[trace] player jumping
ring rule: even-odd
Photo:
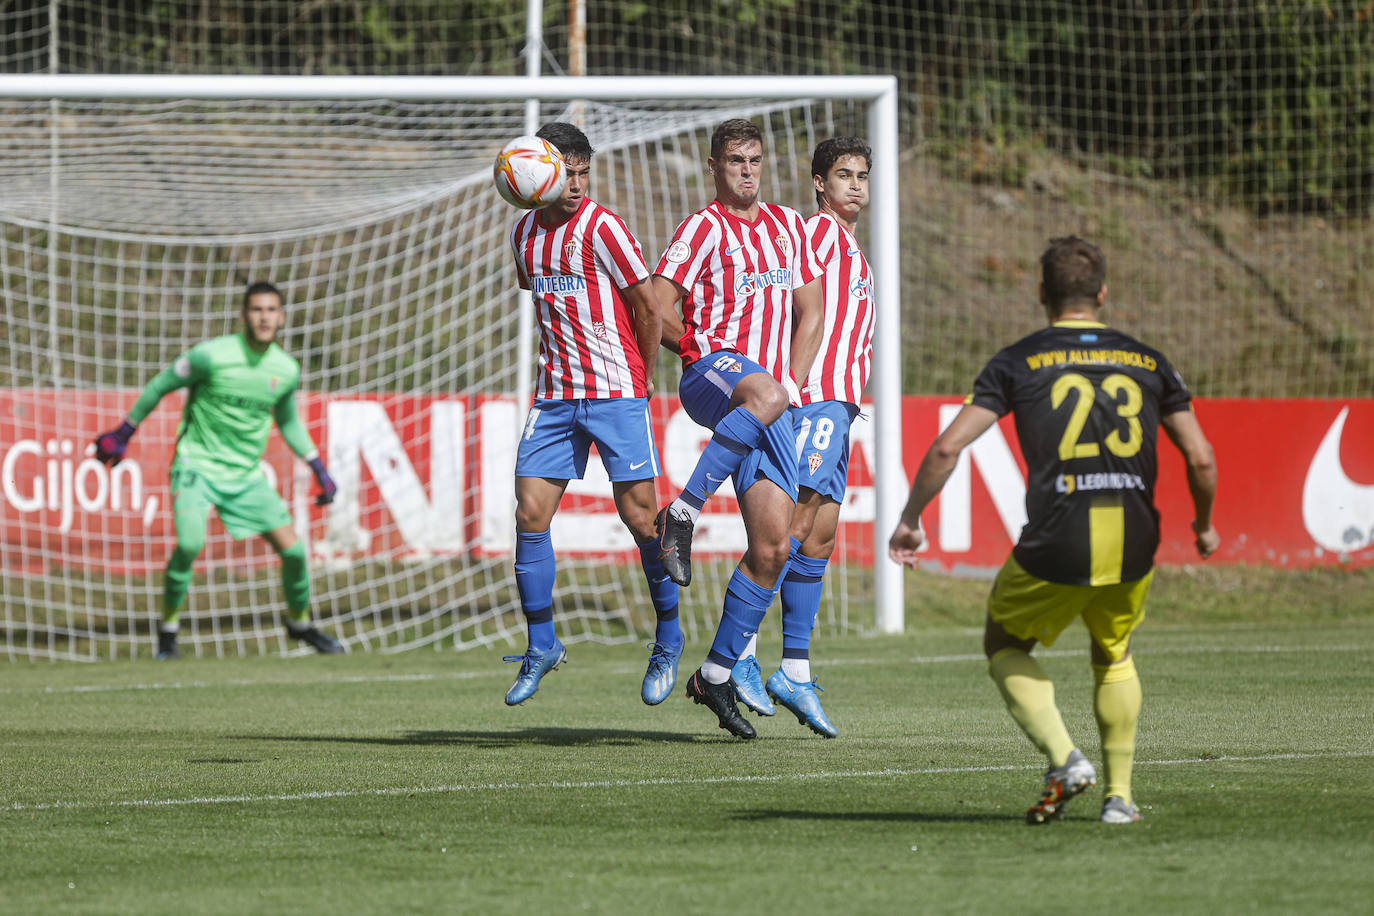
[[[789,565],[781,586],[783,645],[781,667],[767,679],[766,694],[792,712],[805,725],[827,738],[838,734],[822,708],[810,670],[810,640],[820,606],[826,567],[835,545],[841,507],[846,489],[851,427],[869,374],[874,323],[872,275],[854,235],[859,215],[868,204],[871,148],[857,137],[825,139],[814,151],[811,171],[819,211],[806,221],[806,244],[822,267],[821,290],[825,307],[820,349],[800,390],[801,406],[791,409],[798,448],[799,495],[791,529]],[[762,683],[761,673],[755,655],[756,636],[734,667],[732,676],[739,685]],[[746,703],[759,692],[757,687],[738,691]],[[755,710],[771,715],[771,704]]]
[[[723,122],[713,132],[708,163],[715,184],[716,200],[681,223],[655,271],[654,288],[662,318],[664,345],[681,355],[684,367],[678,394],[691,419],[713,432],[684,490],[659,516],[666,570],[681,585],[690,581],[690,547],[695,522],[707,497],[732,476],[749,545],[727,586],[722,616],[707,659],[688,681],[687,696],[715,711],[721,727],[742,738],[754,738],[755,730],[739,713],[732,671],[776,595],[789,552],[789,533],[797,490],[797,461],[789,405],[799,398],[792,372],[806,374],[819,345],[822,311],[818,279],[820,270],[806,241],[802,217],[794,209],[758,201],[763,164],[762,134],[751,121],[736,119]]]
[[[654,481],[660,469],[650,422],[648,401],[661,330],[647,270],[637,241],[619,217],[587,197],[593,150],[582,131],[568,122],[551,122],[536,132],[563,154],[568,179],[563,193],[553,204],[520,217],[510,235],[521,287],[533,290],[540,336],[539,369],[535,396],[519,441],[515,472],[517,541],[514,569],[529,638],[525,655],[506,657],[522,666],[504,701],[511,706],[522,703],[537,691],[541,678],[566,660],[566,650],[555,634],[552,609],[556,565],[549,528],[570,478],[582,479],[593,442],[612,482],[617,511],[637,543],[658,624],[640,696],[647,705],[659,704],[672,692],[684,640],[678,620],[678,590],[663,570],[654,520],[657,504]]]

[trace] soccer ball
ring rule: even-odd
[[[565,181],[564,161],[558,150],[545,140],[534,136],[521,136],[507,143],[497,155],[493,169],[493,179],[496,189],[503,199],[514,206],[524,209],[537,209],[553,203],[563,192]]]

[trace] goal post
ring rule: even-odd
[[[52,106],[20,113],[34,163],[32,173],[7,179],[24,193],[0,218],[5,231],[5,300],[19,304],[25,348],[10,338],[1,388],[50,385],[58,389],[104,388],[102,407],[108,414],[111,388],[125,396],[166,363],[169,349],[233,327],[227,291],[236,287],[234,271],[260,257],[280,271],[328,262],[328,272],[301,280],[295,297],[311,302],[298,332],[312,351],[339,351],[338,361],[321,380],[306,369],[305,385],[325,396],[359,393],[330,423],[352,423],[371,414],[366,399],[389,389],[420,390],[436,397],[457,388],[471,395],[462,407],[434,414],[425,424],[424,436],[462,436],[483,418],[510,410],[495,395],[516,391],[513,380],[533,377],[533,343],[515,339],[518,332],[490,329],[501,309],[478,315],[490,299],[529,312],[512,290],[503,238],[515,213],[497,202],[488,180],[494,137],[521,131],[532,101],[549,107],[563,102],[591,106],[599,155],[619,156],[610,179],[593,187],[593,195],[629,218],[652,267],[660,240],[686,215],[711,197],[701,180],[704,134],[712,118],[758,116],[770,125],[766,142],[785,149],[790,174],[774,175],[763,196],[802,208],[810,199],[808,144],[830,131],[835,110],[849,111],[846,133],[864,130],[875,152],[866,251],[874,271],[878,305],[871,398],[874,423],[868,457],[873,486],[867,577],[855,600],[874,607],[870,625],[845,617],[839,628],[900,632],[903,626],[902,570],[886,560],[886,538],[896,523],[908,484],[902,461],[897,83],[891,76],[809,77],[389,77],[0,75],[0,106],[45,102]],[[352,607],[341,596],[357,590],[361,606],[338,615],[359,646],[391,650],[447,642],[461,646],[511,639],[518,627],[493,622],[512,611],[513,582],[499,574],[508,560],[465,563],[460,584],[448,581],[429,564],[439,562],[422,548],[373,566],[325,563],[321,598]],[[4,573],[8,587],[16,560],[45,571],[20,587],[40,598],[17,597],[5,614],[30,643],[47,641],[48,648],[27,652],[10,641],[9,654],[76,658],[120,655],[119,649],[105,648],[85,654],[51,649],[55,638],[101,641],[100,604],[90,583],[68,581],[60,571],[70,531],[41,530],[28,539],[46,545],[35,555],[8,544]],[[118,150],[124,170],[148,170],[144,185],[165,185],[155,203],[142,205],[121,186],[117,202],[132,209],[109,225],[72,225],[67,201],[60,181],[69,129],[102,158],[123,141],[118,127],[86,128],[87,112],[57,111],[83,105],[121,108],[111,117],[159,124],[155,133]],[[241,158],[223,160],[183,181],[170,173],[179,166],[174,147],[158,148],[184,131],[186,148],[199,157],[259,115],[253,102],[288,105],[265,116],[282,146],[261,153],[282,160],[281,177]],[[176,188],[194,188],[206,198],[188,203],[187,225],[238,205],[230,192],[247,193],[253,213],[279,198],[299,219],[277,213],[246,229],[226,226],[222,232],[139,229],[181,217]],[[76,503],[118,483],[99,475],[64,439],[54,439],[49,445],[47,480],[73,476]],[[433,531],[473,527],[471,518],[456,521],[424,501],[422,488],[412,526],[428,530],[438,555],[460,540],[489,559],[501,555],[500,537],[484,544],[461,532],[446,542]],[[477,467],[454,477],[455,486],[509,490],[509,467],[494,446]],[[332,165],[364,162],[384,179],[375,195],[355,194],[346,169],[316,187],[313,182],[326,171],[303,158],[309,153]],[[406,446],[404,429],[397,442],[354,443],[377,488],[413,491],[410,478],[378,480],[386,451]],[[272,647],[257,622],[245,642],[234,617],[205,639],[217,653]],[[149,578],[136,586],[121,586],[125,600],[147,605],[130,615],[114,644],[136,643],[132,630],[152,616],[157,585]],[[375,609],[403,592],[432,595],[436,608],[425,628],[391,608]],[[234,612],[258,621],[280,597],[257,598],[271,580],[243,586]],[[297,524],[309,536],[304,481],[287,461],[282,470]],[[37,488],[25,496],[35,513],[18,521],[44,530],[72,523],[52,517],[55,485],[41,507]],[[595,589],[607,601],[625,590],[615,576],[573,573],[566,589]],[[461,299],[460,317],[473,321],[466,334],[413,303]],[[456,592],[482,594],[481,613],[442,608]],[[445,161],[419,163],[420,150],[469,142],[473,148],[454,149]],[[101,348],[114,346],[111,328],[126,345],[118,367],[102,364]],[[407,325],[385,328],[391,296],[404,304]],[[455,278],[432,268],[436,257],[462,260],[465,273]],[[47,155],[51,188],[41,193],[41,133],[50,130]],[[470,381],[478,375],[493,378],[513,365],[513,375],[486,393]],[[593,623],[580,638],[611,640],[620,631]],[[218,318],[190,317],[185,304],[219,307]],[[712,601],[709,587],[684,591],[684,601]],[[385,532],[361,530],[341,535],[362,544]],[[68,622],[46,625],[34,606],[46,607]],[[407,130],[423,138],[398,147],[390,141]],[[36,248],[57,243],[71,247],[40,258]],[[424,343],[412,345],[405,333],[425,329]],[[181,110],[199,103],[223,106],[202,112]],[[157,288],[173,282],[184,285],[172,296]],[[340,536],[332,511],[326,534]],[[119,537],[130,538],[128,522],[118,522]],[[712,625],[708,610],[702,610],[700,628]],[[154,337],[158,327],[168,328],[169,341]],[[407,107],[398,112],[380,110],[393,102]],[[483,233],[482,245],[469,244],[472,233]],[[394,517],[405,499],[388,504]],[[478,345],[471,337],[477,333],[491,336]],[[445,347],[461,346],[461,355],[449,354]],[[155,311],[140,303],[158,298]],[[297,195],[292,182],[310,186]],[[500,515],[489,499],[485,512]],[[545,108],[544,120],[562,110]],[[309,149],[295,155],[291,142]]]

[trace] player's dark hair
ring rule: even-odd
[[[762,144],[762,133],[758,126],[753,122],[746,119],[729,119],[716,126],[712,134],[710,144],[710,158],[719,159],[724,153],[727,146],[733,143],[752,141],[757,141]]]
[[[872,148],[859,138],[848,136],[827,139],[818,144],[813,154],[811,169],[812,177],[819,177],[824,180],[835,163],[840,157],[848,155],[860,156],[864,159],[866,169],[872,170]],[[817,204],[821,202],[821,192],[816,192]]]
[[[568,122],[554,121],[544,125],[536,132],[536,136],[549,142],[563,155],[564,159],[576,159],[590,163],[593,153],[593,149],[585,133],[576,126]]]
[[[1057,311],[1077,301],[1086,300],[1095,301],[1106,280],[1106,258],[1098,247],[1076,236],[1053,238],[1048,248],[1041,257],[1043,295],[1047,305]]]
[[[246,311],[250,303],[251,297],[259,294],[270,293],[276,295],[281,306],[285,307],[286,301],[283,295],[277,287],[271,283],[266,281],[257,281],[249,285],[246,290],[243,298],[242,309]]]

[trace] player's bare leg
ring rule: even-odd
[[[684,643],[679,621],[678,588],[668,575],[659,556],[661,546],[656,529],[655,514],[657,507],[655,481],[650,478],[637,481],[618,481],[613,483],[613,493],[619,515],[637,544],[656,619],[655,635],[641,689],[641,698],[647,705],[657,705],[670,695],[676,683],[677,670]]]
[[[770,479],[758,480],[741,495],[740,506],[748,539],[748,547],[728,585],[720,623],[706,661],[690,680],[687,693],[694,701],[705,704],[717,714],[721,726],[739,737],[754,738],[754,729],[739,715],[732,680],[732,668],[761,623],[775,595],[790,549],[789,531],[794,503],[790,495]]]
[[[840,509],[839,502],[804,486],[800,493],[791,528],[789,565],[781,586],[783,626],[783,655],[779,669],[768,678],[766,689],[769,696],[792,712],[802,724],[824,737],[834,737],[839,733],[823,711],[818,695],[822,690],[810,674],[810,639],[819,611],[825,568],[834,549]]]
[[[729,411],[717,424],[687,484],[676,499],[658,515],[658,529],[662,542],[663,566],[675,583],[685,587],[691,582],[690,552],[694,527],[705,502],[734,472],[749,453],[763,440],[767,427],[784,416],[789,405],[788,395],[783,387],[767,373],[755,371],[741,378],[734,386],[729,402]],[[721,352],[704,357],[703,362],[735,359],[729,352]]]

